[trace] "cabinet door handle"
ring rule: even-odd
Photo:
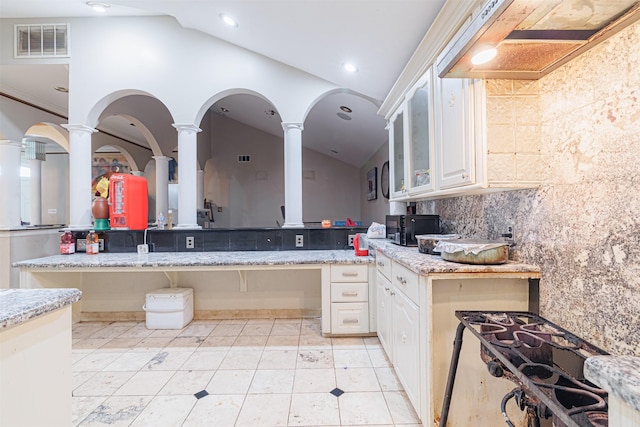
[[[358,292],[356,291],[343,291],[342,294],[342,296],[347,297],[354,297],[358,296]]]
[[[343,320],[343,324],[357,324],[359,323],[359,319],[355,318],[356,319],[345,319]]]
[[[402,285],[406,285],[406,283],[407,283],[405,278],[401,276],[396,276],[396,278]]]
[[[396,295],[396,293],[392,291],[390,293],[391,297],[392,296]]]
[[[405,333],[402,333],[401,341],[404,343],[406,342],[407,337]]]
[[[342,272],[342,276],[347,277],[356,277],[358,276],[358,272]]]
[[[384,290],[388,292],[390,289],[389,287],[384,287]]]
[[[383,267],[384,267],[385,263],[381,261],[378,261],[378,266]]]
[[[462,175],[462,179],[467,179],[469,175],[467,173],[463,173]]]

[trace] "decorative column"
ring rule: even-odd
[[[204,171],[202,170],[197,170],[197,208],[200,209],[204,209]]]
[[[12,228],[21,226],[21,221],[20,217],[21,213],[21,184],[20,180],[21,152],[22,143],[8,140],[0,140],[0,228]]]
[[[30,168],[30,178],[29,183],[30,191],[29,195],[30,213],[30,221],[31,225],[42,225],[42,216],[41,187],[42,189],[41,174],[42,162],[46,160],[46,144],[38,141],[27,140],[25,143],[25,158],[29,160]]]
[[[302,213],[302,137],[303,123],[284,123],[283,121],[282,126],[284,130],[284,172],[285,214],[285,221],[283,227],[288,228],[300,228],[304,227]]]
[[[92,157],[91,134],[98,131],[96,129],[80,124],[61,125],[69,131],[69,158],[70,204],[69,208],[70,216],[70,221],[69,228],[79,230],[85,230],[93,228],[92,223],[91,205],[92,201],[91,186],[92,175],[91,171],[92,163]]]
[[[190,229],[198,229],[202,228],[197,224],[197,179],[196,175],[197,169],[197,133],[201,131],[198,127],[192,124],[172,124],[178,130],[178,156],[180,164],[178,170],[178,216],[179,224],[173,228]]]
[[[155,161],[156,179],[156,188],[155,213],[154,217],[156,218],[161,211],[166,219],[168,217],[168,165],[170,158],[166,156],[153,156]]]

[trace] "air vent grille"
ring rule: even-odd
[[[237,159],[238,163],[246,163],[250,162],[250,155],[238,155]]]
[[[68,43],[69,37],[69,24],[23,24],[19,25],[15,25],[14,50],[14,54],[16,58],[32,58],[55,57],[69,57],[69,51]]]

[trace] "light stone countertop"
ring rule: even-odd
[[[443,273],[531,273],[531,277],[537,277],[541,271],[538,266],[511,261],[504,264],[494,265],[480,265],[456,263],[444,260],[439,256],[420,253],[417,247],[408,247],[396,245],[385,239],[367,239],[366,242],[368,246],[370,255],[374,255],[376,249],[380,250],[383,254],[402,264],[411,270],[419,274],[424,275]]]
[[[584,366],[584,374],[587,379],[628,404],[637,411],[640,411],[640,357],[632,356],[594,356],[586,360]]]
[[[73,288],[63,288],[59,289],[6,289],[0,290],[0,331],[4,329],[19,325],[30,320],[57,310],[80,300],[82,295],[80,290]]]
[[[66,269],[100,267],[142,267],[155,268],[235,266],[272,266],[306,264],[369,264],[373,262],[373,258],[368,256],[356,256],[353,250],[300,250],[298,251],[230,251],[208,252],[155,252],[143,255],[135,253],[101,253],[94,255],[79,254],[65,255],[58,255],[16,262],[12,266],[24,269]]]

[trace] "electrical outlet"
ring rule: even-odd
[[[140,244],[138,245],[137,246],[137,253],[140,255],[149,253],[149,249],[148,244]]]
[[[304,245],[304,236],[300,234],[297,234],[295,240],[295,247],[303,247]]]
[[[507,242],[511,245],[515,245],[515,231],[513,223],[507,223],[505,230],[505,231],[501,236],[503,240]]]
[[[353,247],[354,245],[355,234],[349,234],[348,237],[348,246]]]
[[[100,252],[103,252],[104,250],[104,239],[98,239],[99,249]]]
[[[186,249],[194,249],[195,246],[194,241],[194,236],[187,236],[186,239]]]

